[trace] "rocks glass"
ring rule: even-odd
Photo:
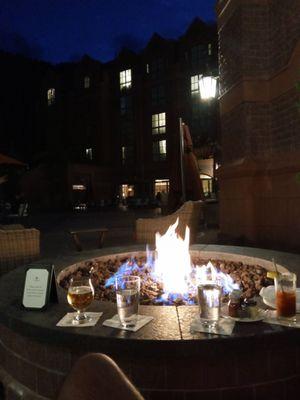
[[[77,311],[76,315],[73,319],[72,324],[76,325],[83,324],[91,320],[84,312],[88,308],[92,302],[94,298],[94,288],[89,277],[81,277],[79,278],[72,278],[70,281],[70,285],[68,289],[67,299],[69,304]]]
[[[131,327],[135,326],[137,321],[138,315],[139,298],[140,288],[140,277],[128,275],[122,276],[117,276],[115,280],[116,296],[118,315],[121,323],[123,327]]]
[[[220,314],[221,296],[222,289],[216,282],[212,281],[205,282],[201,282],[198,286],[198,297],[200,316],[201,323],[211,328],[215,327],[219,319]]]
[[[275,278],[275,288],[276,300],[277,318],[281,320],[287,321],[292,323],[296,322],[296,274],[288,272],[278,274]]]

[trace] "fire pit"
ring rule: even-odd
[[[70,278],[90,275],[95,289],[95,300],[115,301],[114,283],[116,275],[135,275],[141,277],[141,286],[140,305],[188,305],[197,303],[197,284],[203,275],[213,275],[222,288],[222,302],[228,301],[228,294],[234,289],[242,289],[244,299],[257,296],[263,286],[272,285],[273,281],[267,278],[267,269],[273,269],[272,263],[266,268],[258,264],[253,264],[237,260],[219,259],[215,257],[203,257],[202,253],[189,251],[189,231],[187,227],[184,241],[176,233],[177,222],[168,229],[165,235],[156,234],[156,248],[154,252],[148,249],[143,253],[134,254],[126,253],[114,257],[88,260],[64,270],[58,277],[59,285],[68,290]]]
[[[90,275],[95,289],[95,299],[103,301],[115,301],[115,293],[113,287],[114,276],[120,271],[141,277],[141,287],[140,304],[145,305],[184,305],[197,303],[195,285],[191,285],[190,290],[186,297],[179,294],[171,294],[165,295],[163,281],[153,278],[153,269],[147,262],[146,252],[143,254],[138,253],[134,254],[128,253],[109,258],[103,257],[96,259],[88,260],[70,267],[59,274],[58,279],[60,286],[67,290],[69,286],[69,282],[72,277],[86,276]],[[238,261],[204,258],[202,254],[197,252],[191,252],[192,258],[191,274],[195,282],[198,265],[202,266],[211,263],[215,268],[218,273],[222,273],[227,275],[231,278],[230,282],[231,286],[235,287],[234,283],[241,287],[245,298],[253,297],[258,295],[261,287],[273,284],[273,281],[267,278],[267,269],[259,265],[252,265]],[[223,291],[223,302],[226,302],[228,297],[228,291]]]
[[[191,322],[198,312],[198,306],[188,305],[158,307],[150,305],[141,305],[141,314],[153,316],[153,321],[137,332],[127,332],[103,326],[102,322],[116,314],[116,305],[110,301],[94,301],[90,310],[103,312],[102,318],[94,328],[60,328],[55,325],[64,314],[71,311],[66,299],[66,292],[59,287],[59,304],[53,304],[44,312],[23,311],[20,306],[25,272],[19,268],[2,277],[0,284],[0,348],[3,362],[1,372],[8,374],[5,383],[10,378],[16,393],[27,390],[29,399],[38,399],[43,396],[49,399],[57,398],[58,388],[78,357],[89,352],[102,352],[112,357],[141,391],[146,399],[185,400],[195,398],[213,399],[228,398],[233,400],[244,398],[255,400],[262,398],[276,398],[284,400],[299,397],[300,365],[300,331],[260,322],[246,324],[237,322],[231,336],[223,337],[190,331]],[[217,260],[225,265],[238,265],[259,266],[267,270],[272,269],[271,258],[275,257],[279,264],[294,272],[300,264],[300,256],[259,249],[206,245],[193,245],[190,250],[191,260]],[[138,260],[146,258],[145,249],[140,246],[97,250],[86,261],[87,254],[80,254],[55,261],[56,274],[62,280],[71,273],[90,263],[109,263],[118,259],[117,264],[131,256]],[[47,264],[53,260],[42,260]],[[8,400],[14,399],[13,394]]]

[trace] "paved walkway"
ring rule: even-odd
[[[68,232],[69,230],[90,229],[102,227],[106,227],[110,230],[104,239],[103,247],[127,246],[135,244],[134,237],[136,219],[142,217],[155,217],[158,213],[159,209],[144,209],[132,210],[109,209],[96,212],[68,213],[52,213],[33,215],[29,217],[26,226],[35,227],[41,231],[41,258],[56,258],[62,256],[73,255],[77,253],[75,246]],[[198,235],[197,243],[217,243],[217,229],[205,229],[200,227]],[[98,236],[93,233],[81,235],[81,241],[85,251],[97,249],[98,244]]]

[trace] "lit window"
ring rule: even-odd
[[[72,184],[72,189],[75,191],[84,191],[86,190],[86,186],[81,184],[74,184],[73,186]]]
[[[166,132],[166,113],[158,113],[160,114],[156,114],[152,115],[152,134],[165,134]]]
[[[124,199],[128,197],[133,197],[135,193],[135,190],[134,185],[124,184],[122,184],[121,187],[122,198]]]
[[[54,88],[50,88],[49,90],[48,88],[47,94],[47,98],[48,104],[49,106],[55,103],[55,90]]]
[[[202,76],[203,75],[196,75],[191,77],[191,94],[194,95],[199,95],[200,97],[199,80]]]
[[[84,79],[84,88],[86,89],[90,87],[90,78],[89,76],[85,76]]]
[[[149,62],[148,64],[147,62],[146,67],[146,73],[149,74],[150,72]]]
[[[151,93],[152,97],[151,99],[152,103],[153,106],[157,106],[162,105],[165,103],[165,90],[163,86],[156,86],[151,89]]]
[[[85,154],[87,159],[92,160],[93,158],[93,153],[92,148],[86,148],[85,150]]]
[[[155,196],[158,192],[163,193],[169,193],[169,179],[156,179],[154,183]]]
[[[156,161],[162,161],[166,160],[166,140],[159,140],[161,141],[157,141],[153,142],[153,160]]]
[[[132,84],[131,68],[120,72],[120,90],[127,89],[131,88]]]

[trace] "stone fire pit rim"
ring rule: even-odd
[[[195,244],[190,246],[190,253],[192,257],[196,253],[201,252],[201,257],[208,261],[211,259],[225,260],[238,262],[239,261],[252,265],[259,265],[269,270],[274,270],[272,259],[276,260],[277,266],[280,272],[290,271],[295,272],[294,270],[299,263],[299,259],[293,260],[293,254],[280,252],[266,249],[234,246],[208,245]],[[145,254],[146,246],[139,245],[137,246],[127,246],[106,248],[96,252],[87,252],[75,258],[68,258],[58,265],[56,265],[56,278],[58,284],[64,277],[89,261],[100,259],[105,261],[113,257],[125,258],[130,255],[137,256]],[[72,264],[66,265],[68,259]]]

